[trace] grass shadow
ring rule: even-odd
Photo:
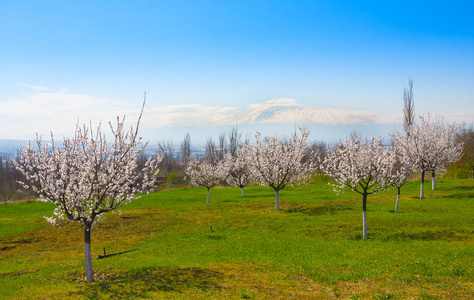
[[[452,193],[454,194],[444,195],[439,198],[447,199],[445,198],[456,199],[473,198],[474,198],[474,194],[472,193]]]
[[[467,239],[467,235],[457,231],[447,230],[442,230],[440,231],[426,231],[411,233],[402,232],[398,233],[391,234],[380,237],[381,240],[388,241],[403,241],[416,240],[429,241],[442,240],[457,241],[461,241]]]
[[[163,267],[160,268],[150,267],[140,269],[127,272],[121,275],[112,276],[102,282],[84,283],[86,286],[81,286],[80,290],[70,294],[70,296],[78,295],[90,299],[108,298],[113,299],[148,298],[152,297],[151,293],[162,292],[170,292],[183,293],[184,290],[192,288],[206,290],[213,288],[219,288],[218,282],[223,278],[223,274],[219,272],[198,267],[179,268]]]
[[[317,216],[325,214],[329,214],[332,215],[336,213],[337,212],[343,211],[352,210],[353,208],[347,206],[339,205],[323,205],[325,206],[309,207],[292,207],[285,210],[286,213],[301,213],[310,216]]]

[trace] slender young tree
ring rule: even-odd
[[[242,134],[238,132],[238,126],[237,128],[236,126],[232,128],[228,135],[229,142],[228,145],[228,153],[235,157],[236,156],[238,151],[241,146],[241,140]]]
[[[227,148],[226,135],[225,133],[221,133],[218,137],[218,142],[217,157],[219,161],[224,160],[225,154],[226,154],[228,149]]]
[[[209,137],[206,142],[206,146],[204,156],[204,160],[208,161],[209,163],[214,164],[218,162],[219,158],[219,152],[215,143],[212,138],[213,137]]]
[[[264,141],[261,140],[261,136],[259,132],[255,135],[256,142],[251,147],[252,153],[251,160],[253,171],[258,182],[262,185],[267,185],[274,189],[275,193],[275,206],[277,211],[279,211],[279,191],[289,185],[297,183],[305,183],[309,179],[313,166],[310,161],[304,161],[305,151],[307,147],[307,141],[310,131],[305,127],[300,127],[301,136],[293,134],[290,141],[282,144],[278,136]]]
[[[253,178],[253,174],[251,164],[251,160],[249,160],[251,153],[251,149],[246,145],[237,150],[234,157],[230,152],[225,156],[224,165],[227,175],[226,180],[228,184],[232,186],[236,186],[241,188],[242,196],[245,197],[245,193],[244,188],[249,185]]]
[[[392,147],[395,156],[395,160],[394,165],[392,171],[391,185],[397,189],[397,196],[395,208],[395,213],[398,213],[399,204],[401,191],[401,187],[405,185],[411,175],[413,168],[407,156],[403,155],[402,149],[400,149],[399,145],[395,145]]]
[[[366,208],[368,195],[376,193],[389,187],[392,174],[392,168],[395,162],[395,158],[392,152],[382,146],[380,139],[372,138],[369,143],[364,143],[360,139],[355,141],[349,140],[341,141],[340,144],[329,148],[329,152],[325,160],[324,164],[326,172],[332,175],[336,183],[332,185],[337,193],[342,192],[345,190],[352,190],[362,195],[363,211],[363,238],[367,240],[367,217]]]
[[[163,140],[158,142],[158,152],[162,159],[160,163],[160,168],[166,175],[176,169],[175,150],[175,148],[172,140],[168,140]]]
[[[410,78],[408,82],[408,88],[406,87],[405,86],[403,95],[404,103],[404,107],[403,111],[404,115],[404,121],[403,125],[406,133],[408,134],[408,130],[410,126],[411,127],[414,122],[414,116],[415,118],[414,109],[414,101],[413,84],[413,80]]]
[[[43,143],[41,137],[37,135],[35,140],[36,148],[29,142],[20,153],[20,158],[16,166],[25,176],[29,184],[23,183],[26,188],[31,188],[41,196],[43,202],[52,202],[56,206],[53,217],[45,217],[52,225],[61,226],[63,221],[84,223],[84,229],[86,277],[89,282],[94,281],[91,254],[91,232],[96,222],[100,220],[106,212],[112,211],[137,198],[136,194],[148,191],[153,186],[159,159],[148,158],[141,173],[137,169],[137,155],[143,151],[144,147],[140,148],[141,140],[138,136],[138,129],[142,113],[140,115],[136,127],[127,132],[124,128],[125,116],[121,119],[117,117],[117,123],[115,127],[109,122],[114,142],[108,143],[99,123],[95,132],[91,126],[77,126],[74,138],[64,138],[61,146],[57,146],[51,132],[51,143]]]
[[[183,164],[185,168],[187,167],[190,160],[191,152],[191,138],[189,133],[187,133],[181,144],[181,159]]]
[[[205,187],[207,190],[207,204],[211,203],[210,202],[210,189],[214,187],[222,180],[226,177],[226,170],[223,165],[223,162],[221,161],[214,163],[212,163],[206,160],[192,160],[186,169],[186,173],[190,178],[191,182],[193,185]]]

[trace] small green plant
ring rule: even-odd
[[[456,276],[461,276],[465,275],[465,269],[461,268],[456,268],[453,270],[453,274]]]
[[[171,186],[175,184],[177,176],[179,176],[175,173],[169,173],[166,180],[166,184],[169,186]]]
[[[244,289],[242,290],[241,290],[240,294],[240,298],[245,299],[251,299],[251,295],[249,291],[245,289]]]

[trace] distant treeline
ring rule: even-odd
[[[191,136],[187,133],[180,144],[176,145],[170,140],[159,141],[156,145],[150,145],[145,154],[141,155],[138,160],[138,168],[141,169],[144,165],[148,156],[157,154],[163,157],[159,165],[160,171],[156,182],[158,186],[169,186],[167,187],[187,185],[187,180],[185,170],[191,159],[203,159],[213,161],[221,159],[227,154],[235,154],[238,149],[251,141],[249,136],[243,137],[238,131],[237,127],[233,127],[228,133],[221,133],[215,141],[211,136],[207,139],[206,144],[202,147],[196,148],[191,146]],[[17,181],[25,181],[24,177],[15,167],[12,160],[16,158],[16,151],[10,149],[11,151],[0,153],[0,202],[4,203],[22,200],[36,199],[37,195],[30,190],[25,190]],[[459,161],[450,166],[444,176],[455,178],[474,178],[474,128],[472,125],[468,126],[463,125],[458,127],[456,135],[456,140],[460,143],[464,143],[463,155]],[[321,160],[327,153],[326,142],[313,142],[308,145],[307,153],[317,153]],[[349,138],[356,139],[358,135],[355,130]],[[318,174],[322,170],[316,170]],[[282,139],[282,143],[286,142]]]

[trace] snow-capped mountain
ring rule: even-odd
[[[361,123],[365,124],[375,122],[375,113],[368,111],[353,111],[333,109],[326,109],[320,110],[300,104],[295,99],[280,98],[276,98],[261,104],[254,104],[250,105],[250,110],[232,117],[235,124],[277,123],[311,123],[334,124],[348,124]]]

